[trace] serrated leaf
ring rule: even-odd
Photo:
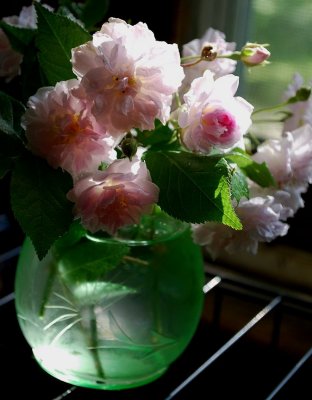
[[[224,155],[225,159],[226,159],[237,164],[240,168],[248,177],[259,185],[263,187],[276,186],[276,183],[268,167],[264,162],[260,164],[256,162],[246,153],[240,149],[236,149],[229,153]]]
[[[59,81],[67,80],[74,77],[70,61],[71,57],[71,49],[80,45],[90,40],[92,36],[78,24],[64,16],[51,12],[36,2],[35,5],[38,18],[38,33],[36,42],[39,50],[39,61],[45,75],[50,85],[54,85]]]
[[[49,167],[47,163],[39,158],[27,155],[19,159],[13,172],[11,184],[11,201],[14,214],[21,227],[27,236],[29,236],[35,248],[39,259],[43,258],[53,243],[67,231],[72,221],[72,203],[67,200],[66,194],[71,187],[72,183],[70,176],[60,170],[55,170]]]
[[[25,108],[22,103],[19,102],[13,98],[3,92],[0,92],[0,131],[9,135],[14,135],[19,136],[22,130],[20,123],[21,117],[24,112],[25,112]]]
[[[221,222],[235,229],[241,229],[242,226],[232,206],[229,183],[230,171],[228,164],[221,156],[202,156],[184,152],[182,153],[161,151],[159,152],[147,152],[145,159],[153,181],[160,188],[159,203],[163,210],[174,217],[188,222],[197,223],[202,223],[208,221],[214,221]]]
[[[249,190],[247,181],[246,177],[239,168],[235,168],[232,174],[231,183],[231,188],[232,198],[236,200],[239,204],[240,199],[246,197],[248,200],[249,196]]]
[[[23,54],[24,54],[26,48],[30,45],[34,38],[36,34],[36,30],[35,29],[23,28],[15,26],[8,24],[4,21],[0,21],[0,26],[6,34],[8,38],[13,49]]]

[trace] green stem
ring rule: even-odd
[[[175,93],[175,98],[178,108],[182,107],[181,106],[181,102],[178,92]]]
[[[149,264],[150,263],[144,260],[142,260],[136,257],[128,256],[124,256],[123,259],[129,262],[135,263],[143,266],[148,266]]]
[[[101,363],[98,351],[98,342],[97,331],[96,316],[94,312],[94,305],[90,305],[89,309],[90,323],[89,330],[84,326],[82,322],[80,317],[80,321],[79,325],[82,332],[85,338],[91,354],[97,374],[98,374],[99,380],[105,380],[105,373]],[[59,281],[62,285],[64,292],[65,298],[69,298],[71,302],[79,312],[79,316],[81,317],[81,307],[74,297],[70,288],[66,284],[66,283],[61,280]]]
[[[289,101],[286,101],[284,102],[274,106],[263,108],[256,110],[252,113],[252,116],[261,112],[273,111],[274,110],[285,106],[289,104]]]
[[[191,61],[199,59],[201,59],[201,55],[197,55],[193,56],[189,56],[183,57],[180,59],[181,63],[182,64],[186,62],[187,61]]]
[[[188,63],[182,63],[181,66],[185,68],[186,67],[191,67],[196,65],[202,61],[204,60],[201,58],[200,58],[195,61]],[[208,61],[207,59],[206,61]]]
[[[105,380],[105,375],[104,370],[102,366],[98,351],[98,342],[97,329],[96,316],[94,312],[94,307],[92,304],[89,309],[90,313],[90,340],[91,354],[94,361],[95,367],[98,375],[101,380]]]
[[[254,120],[253,123],[279,123],[283,122],[283,120],[275,119],[260,119],[262,120],[258,119],[260,120]]]
[[[57,266],[55,262],[50,263],[50,268],[48,276],[44,290],[43,295],[43,296],[39,311],[39,317],[43,319],[45,312],[45,308],[50,296],[53,285],[55,279]]]

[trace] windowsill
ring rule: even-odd
[[[234,274],[238,274],[247,279],[258,279],[266,284],[279,287],[283,291],[289,290],[297,293],[300,297],[305,296],[312,297],[312,253],[302,250],[297,249],[292,247],[278,244],[270,245],[260,245],[257,255],[253,255],[241,252],[234,255],[223,254],[214,262],[208,261],[208,265],[217,272],[220,268]]]

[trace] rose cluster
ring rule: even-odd
[[[135,128],[142,130],[153,130],[156,118],[164,124],[170,120],[172,112],[176,112],[181,130],[181,143],[187,149],[197,152],[208,153],[214,148],[229,149],[240,144],[251,123],[250,116],[253,108],[246,100],[235,96],[239,78],[227,72],[237,63],[233,60],[211,61],[211,71],[203,60],[206,69],[201,77],[202,69],[194,68],[191,79],[184,74],[184,70],[189,70],[191,66],[181,64],[181,57],[177,45],[157,41],[144,22],[130,25],[119,19],[111,18],[93,36],[92,40],[72,50],[72,69],[77,78],[67,81],[58,82],[55,87],[42,87],[29,100],[23,121],[29,148],[35,154],[45,158],[54,169],[60,167],[71,174],[74,184],[73,189],[68,194],[68,198],[75,203],[74,213],[92,233],[102,229],[113,234],[120,226],[138,222],[142,214],[150,211],[158,199],[159,188],[152,182],[148,169],[137,153],[132,159],[118,158],[116,150],[129,131]],[[192,51],[187,44],[182,55],[199,54],[203,43],[192,44]],[[176,92],[183,101],[182,105],[174,105],[173,96]],[[208,33],[217,36],[221,47],[227,44],[214,30]],[[182,90],[188,87],[187,93]]]
[[[41,87],[28,101],[22,120],[28,148],[35,155],[43,158],[55,169],[60,168],[70,174],[73,184],[66,197],[73,203],[74,216],[91,232],[103,230],[113,235],[122,226],[138,222],[143,214],[151,212],[158,201],[160,189],[153,182],[143,155],[148,148],[142,147],[136,139],[138,132],[149,131],[157,135],[155,121],[165,125],[172,124],[176,129],[180,151],[199,155],[230,154],[233,149],[245,149],[247,135],[252,125],[253,106],[243,98],[236,95],[240,79],[234,73],[238,60],[249,67],[266,64],[270,53],[264,44],[248,43],[239,51],[235,50],[236,44],[227,42],[222,32],[209,28],[202,37],[185,44],[180,52],[177,45],[156,40],[152,31],[142,21],[132,26],[121,19],[111,18],[93,35],[91,40],[72,49],[70,63],[75,79],[57,82],[55,86]],[[302,196],[312,181],[312,135],[311,100],[295,98],[303,82],[298,74],[294,81],[284,96],[291,115],[285,122],[281,138],[266,140],[257,147],[250,158],[258,163],[267,165],[275,181],[273,186],[263,187],[248,178],[249,195],[232,201],[233,207],[243,226],[243,230],[236,230],[219,222],[212,221],[192,225],[195,242],[207,247],[212,256],[216,257],[222,249],[231,252],[242,249],[255,253],[259,242],[268,242],[288,232],[287,221],[304,204]],[[5,33],[1,30],[0,61],[0,74],[8,81],[18,74],[22,56],[11,49]],[[37,28],[34,5],[23,9],[19,17],[9,18],[6,22],[15,26]],[[125,143],[130,140],[130,151],[125,151]]]

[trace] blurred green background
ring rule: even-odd
[[[312,0],[252,0],[249,25],[249,40],[261,43],[270,43],[269,49],[271,53],[270,60],[271,64],[262,68],[254,68],[244,72],[245,85],[244,86],[244,97],[253,104],[257,108],[273,105],[281,101],[282,95],[285,90],[292,79],[294,72],[299,72],[304,78],[306,83],[312,79],[312,37],[311,33],[312,25]]]

